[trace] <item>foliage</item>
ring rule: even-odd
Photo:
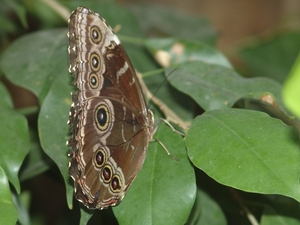
[[[177,13],[168,9],[137,5],[125,8],[110,1],[86,2],[85,6],[101,14],[112,27],[122,26],[117,33],[137,70],[142,73],[147,87],[183,120],[191,124],[184,138],[162,124],[155,135],[179,161],[169,157],[158,143],[150,143],[145,163],[120,205],[103,211],[89,211],[73,198],[73,182],[68,174],[68,150],[65,144],[70,135],[67,123],[71,101],[70,92],[75,90],[68,72],[67,37],[66,21],[58,16],[55,10],[45,10],[38,1],[31,7],[25,3],[0,3],[4,12],[14,12],[21,23],[1,17],[5,24],[1,23],[3,35],[1,39],[1,66],[3,82],[0,86],[1,97],[0,168],[0,212],[7,212],[0,217],[0,224],[52,224],[56,223],[73,224],[80,220],[80,224],[95,223],[145,224],[171,224],[254,224],[253,219],[263,224],[300,224],[298,204],[300,200],[300,188],[299,184],[300,164],[298,122],[286,109],[281,96],[282,85],[300,49],[296,32],[273,37],[269,41],[242,49],[239,53],[248,67],[247,78],[237,72],[226,57],[215,49],[216,32],[205,19]],[[10,93],[5,86],[8,82],[28,90],[37,97],[39,106],[20,109],[14,108]],[[28,18],[39,18],[40,23],[34,32],[23,34],[26,26],[31,27],[25,20],[24,11],[29,13]],[[164,37],[148,38],[144,35],[150,28],[162,32]],[[81,4],[75,1],[69,1],[63,6],[71,11]],[[164,113],[149,100],[149,107],[156,109],[156,122]],[[3,50],[7,44],[11,33],[20,37]],[[48,212],[56,208],[56,217],[51,217]],[[199,23],[198,32],[194,32],[194,25]],[[286,56],[275,54],[280,49]],[[48,206],[44,213],[40,206]],[[300,108],[292,100],[291,105]],[[183,127],[179,122],[178,129]],[[154,17],[159,17],[159,23]]]

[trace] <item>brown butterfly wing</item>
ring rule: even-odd
[[[83,7],[79,7],[71,14],[69,22],[69,37],[70,71],[74,77],[74,82],[80,90],[73,94],[73,104],[70,111],[70,120],[72,136],[68,142],[72,157],[69,167],[69,173],[74,180],[76,198],[89,208],[105,208],[109,206],[118,204],[124,196],[128,188],[141,168],[145,158],[149,140],[152,138],[153,122],[152,118],[146,107],[142,92],[132,65],[124,49],[119,40],[106,23],[99,15]]]

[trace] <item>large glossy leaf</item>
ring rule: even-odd
[[[279,120],[270,117],[266,114],[260,112],[245,110],[230,109],[222,110],[209,111],[198,117],[194,121],[190,129],[186,138],[186,142],[189,157],[195,166],[202,170],[218,182],[244,191],[268,194],[279,194],[291,197],[299,201],[300,199],[300,187],[299,183],[300,165],[299,139],[297,130],[284,124]]]
[[[150,143],[145,162],[142,169],[133,183],[125,197],[119,206],[112,209],[117,217],[120,224],[165,224],[167,220],[169,224],[184,224],[187,220],[195,199],[196,193],[194,170],[187,158],[184,144],[182,138],[176,133],[172,131],[169,127],[162,125],[154,137],[159,139],[174,156],[179,159],[178,161],[168,156],[162,147],[157,143]]]
[[[52,83],[58,75],[58,71],[67,71],[67,59],[64,63],[53,59],[59,56],[59,60],[64,57],[67,58],[67,50],[66,46],[67,42],[66,35],[66,29],[56,29],[58,30],[44,31],[30,34],[23,37],[14,42],[7,50],[4,54],[1,62],[1,66],[8,79],[15,84],[30,90],[38,97],[41,103],[47,94]]]
[[[253,99],[258,99],[267,94],[272,95],[278,102],[277,104],[282,107],[281,98],[281,88],[280,84],[270,79],[264,78],[244,78],[240,76],[233,70],[222,66],[209,64],[199,61],[189,62],[173,67],[168,68],[166,72],[167,74],[176,69],[168,79],[171,84],[179,90],[189,95],[205,110],[209,110],[232,107],[237,100],[244,97],[250,97]]]
[[[0,85],[0,94],[2,97],[0,100],[0,125],[2,129],[0,131],[0,135],[1,139],[0,144],[0,165],[4,170],[6,175],[9,180],[14,186],[17,192],[20,193],[20,186],[18,177],[18,173],[24,159],[30,149],[29,140],[28,127],[26,118],[18,113],[12,108],[12,104],[7,91],[1,83]]]

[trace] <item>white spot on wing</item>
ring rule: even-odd
[[[131,87],[135,82],[135,81],[134,77],[132,77],[132,81],[129,83]]]
[[[128,65],[126,61],[124,65],[122,68],[121,67],[119,71],[117,71],[117,83],[119,83],[119,77],[123,75],[127,70],[128,69]]]

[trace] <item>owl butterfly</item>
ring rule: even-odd
[[[69,47],[68,46],[70,64],[69,71],[74,78],[73,82],[79,90],[72,94],[73,103],[70,110],[69,122],[72,135],[67,144],[70,148],[69,155],[72,157],[69,164],[69,173],[74,182],[75,197],[87,207],[93,209],[102,209],[119,204],[144,163],[149,142],[155,131],[153,125],[154,121],[152,112],[148,110],[144,99],[141,87],[134,69],[121,43],[110,27],[100,15],[84,7],[78,7],[70,16],[68,29]]]

